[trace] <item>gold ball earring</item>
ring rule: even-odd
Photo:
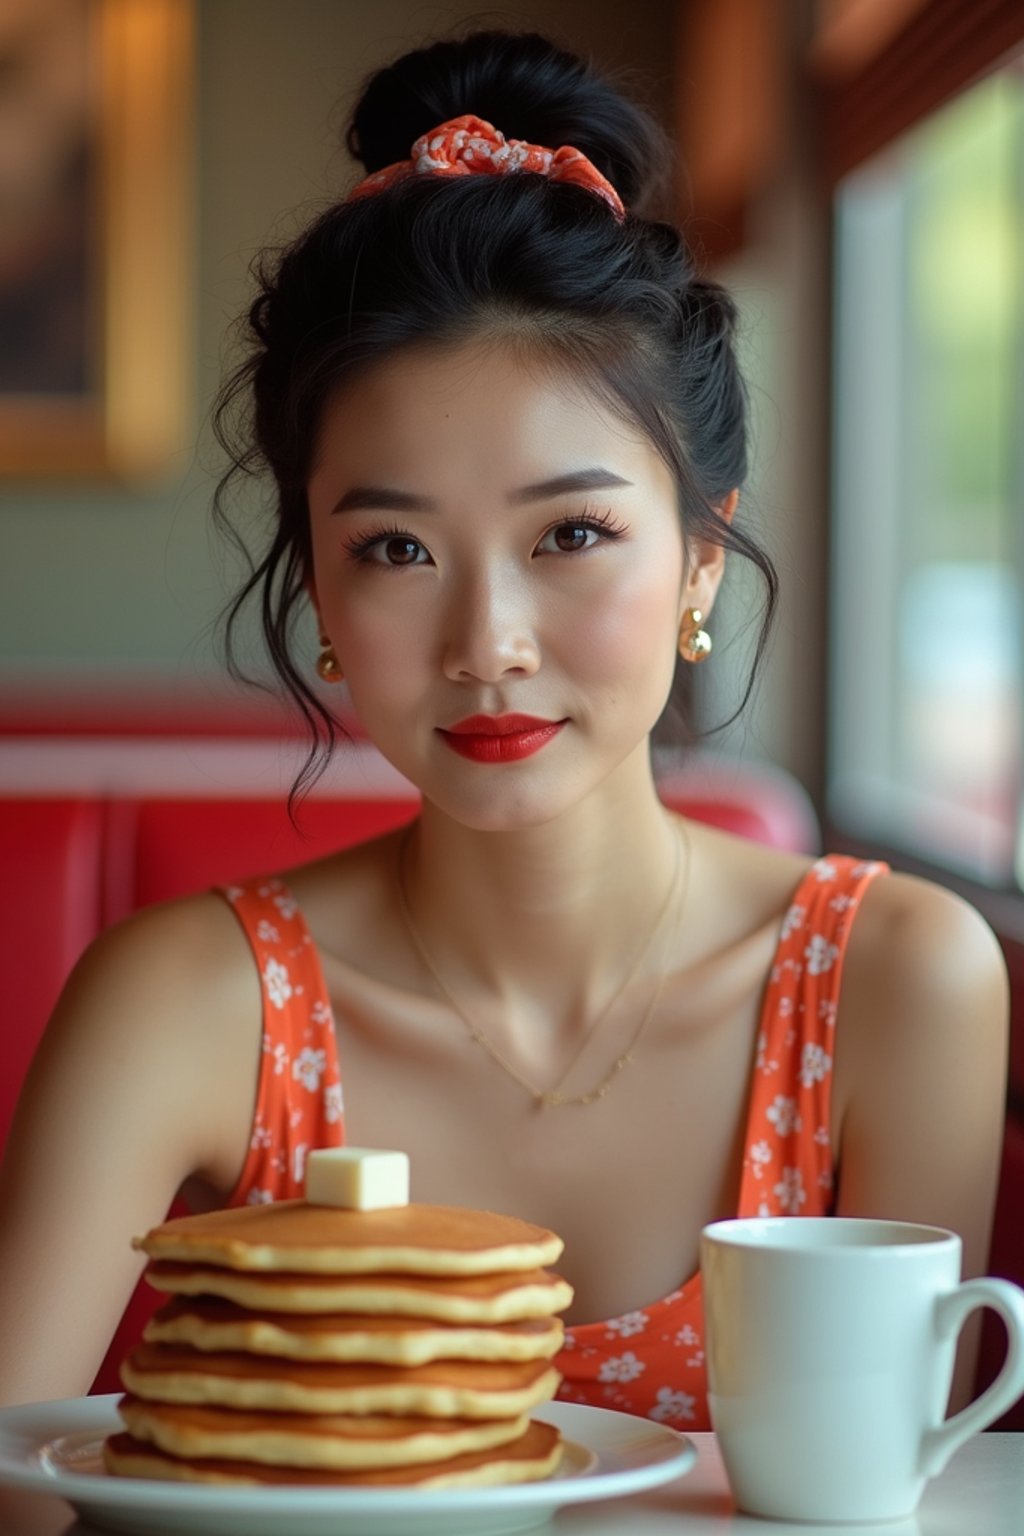
[[[320,678],[325,682],[330,684],[341,683],[344,679],[344,673],[327,635],[321,634],[320,643],[323,648],[316,661],[316,670]]]
[[[710,654],[712,649],[712,639],[706,630],[702,628],[703,614],[701,610],[694,608],[687,611],[684,624],[680,632],[679,645],[679,653],[684,660],[691,663],[703,662]]]

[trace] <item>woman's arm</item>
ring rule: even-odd
[[[836,1080],[841,1118],[837,1214],[909,1220],[951,1228],[962,1237],[964,1278],[986,1272],[1003,1132],[1007,1065],[1009,1000],[1005,963],[994,935],[976,910],[945,889],[905,875],[876,879],[868,891],[850,937],[836,1032]],[[962,1407],[971,1397],[981,1320],[975,1317],[964,1332],[954,1377],[951,1408]]]
[[[129,1244],[159,1220],[183,1182],[196,1173],[228,1189],[244,1158],[259,1059],[260,1001],[258,977],[238,922],[220,898],[207,895],[144,912],[101,937],[81,959],[63,993],[22,1091],[0,1174],[0,1402],[10,1404],[86,1393],[145,1261]]]

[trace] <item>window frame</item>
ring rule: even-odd
[[[815,60],[814,39],[808,49],[808,67],[816,76],[817,120],[820,166],[819,242],[827,277],[828,310],[818,379],[830,423],[834,421],[837,320],[834,296],[837,265],[834,210],[836,189],[843,178],[953,100],[1024,52],[1024,8],[1015,0],[929,0],[910,19],[904,29],[852,75],[824,74]],[[883,858],[898,870],[945,886],[974,905],[994,929],[1006,959],[1017,1016],[1010,1040],[1009,1108],[1024,1116],[1024,891],[994,887],[948,866],[846,826],[829,805],[827,790],[832,746],[832,722],[827,709],[821,713],[821,779],[815,794],[827,847],[865,858]],[[834,428],[830,425],[822,477],[822,506],[833,506]],[[823,580],[830,585],[838,543],[831,515],[825,532]],[[833,674],[836,645],[828,628],[823,636],[827,677]],[[1014,473],[1024,485],[1024,444]],[[1019,530],[1021,567],[1024,571],[1024,530]]]

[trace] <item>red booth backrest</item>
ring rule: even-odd
[[[17,1093],[46,1022],[73,964],[101,927],[101,858],[104,812],[98,800],[0,801],[0,928],[4,941],[4,1004],[0,1016],[0,1145],[2,1149]]]
[[[408,797],[385,799],[313,799],[303,805],[295,828],[280,800],[197,801],[193,799],[119,800],[110,805],[104,876],[104,923],[109,925],[148,905],[309,861],[377,835],[412,818],[419,802]]]

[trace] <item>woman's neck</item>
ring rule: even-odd
[[[410,914],[439,975],[461,1005],[479,1018],[544,1018],[547,1029],[569,1038],[586,1029],[622,986],[635,965],[637,983],[664,967],[664,946],[659,943],[642,953],[668,898],[680,861],[678,825],[659,803],[647,762],[628,765],[567,814],[541,826],[511,831],[479,831],[460,825],[428,804],[401,851],[401,879]],[[678,919],[678,912],[669,912],[666,926]]]

